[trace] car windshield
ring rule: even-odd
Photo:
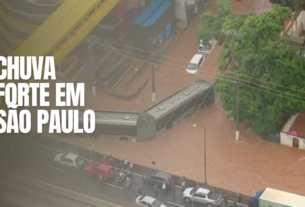
[[[98,163],[96,163],[92,165],[92,169],[96,169],[96,168],[98,165]]]
[[[112,174],[114,171],[113,167],[112,169],[111,167],[108,171],[108,174]]]
[[[81,164],[82,160],[79,156],[75,159],[75,161],[79,166]]]
[[[198,189],[195,188],[191,190],[190,194],[192,194],[196,193]]]
[[[152,203],[153,207],[159,207],[162,203],[160,201],[156,200]]]
[[[191,63],[189,63],[188,68],[190,70],[197,70],[198,69],[197,64]]]
[[[67,153],[65,153],[61,155],[60,159],[62,159],[66,157]]]
[[[202,51],[209,51],[211,49],[207,46],[199,46],[199,50]]]

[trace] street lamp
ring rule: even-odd
[[[207,167],[206,163],[207,165],[206,156],[206,129],[204,124],[202,123],[198,123],[203,126],[204,132],[204,138],[203,136],[204,142],[204,185],[208,184],[207,183]],[[193,127],[196,127],[196,124],[194,124]],[[199,133],[200,135],[200,132]]]

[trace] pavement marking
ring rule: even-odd
[[[64,171],[64,170],[50,165],[47,165],[47,167],[55,169],[60,171]]]
[[[59,152],[63,152],[62,151],[49,147],[36,143],[31,143],[33,144],[47,149]]]
[[[166,202],[168,203],[176,206],[183,207],[185,206],[179,204],[168,201]]]
[[[108,183],[105,183],[109,186],[110,186],[123,190],[123,188],[119,186]]]
[[[29,143],[27,144],[23,147],[22,147],[20,151],[21,151],[21,152],[26,150],[32,143]]]
[[[175,185],[173,185],[177,188],[183,188],[181,186]]]

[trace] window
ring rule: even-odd
[[[195,197],[202,198],[206,198],[206,196],[201,194],[197,194],[199,193],[192,195]]]
[[[152,206],[150,207],[157,207],[161,206],[161,202],[157,200],[155,200],[152,204]]]
[[[61,160],[65,158],[67,154],[68,153],[63,153],[65,154],[62,154],[60,158]]]
[[[200,66],[203,60],[203,58],[201,58],[199,62],[199,66]]]
[[[105,172],[103,170],[99,169],[95,169],[96,172],[103,174]]]
[[[114,169],[112,168],[110,168],[107,173],[110,174],[112,174],[114,171]]]
[[[81,161],[83,160],[78,156],[75,160],[76,163],[80,165]]]
[[[73,164],[71,163],[73,163],[72,160],[66,158],[61,161],[63,161],[69,163]]]
[[[193,63],[189,63],[188,68],[190,70],[197,70],[198,68],[197,64]]]

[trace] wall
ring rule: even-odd
[[[293,142],[294,138],[297,138],[299,141],[299,148],[301,149],[305,149],[305,139],[300,137],[295,136],[288,133],[290,131],[291,127],[294,123],[296,119],[299,115],[299,112],[298,114],[291,116],[289,120],[287,122],[282,129],[282,132],[280,134],[280,143],[287,146],[293,147]]]
[[[287,133],[283,132],[281,132],[280,135],[280,143],[287,146],[293,147],[293,139],[296,138],[299,140],[299,149],[305,149],[305,139],[303,138],[297,137]]]
[[[289,32],[288,30],[288,35],[297,36],[299,36],[300,32],[305,29],[305,11],[301,11],[301,12],[297,18],[294,22],[292,27],[291,28]]]

